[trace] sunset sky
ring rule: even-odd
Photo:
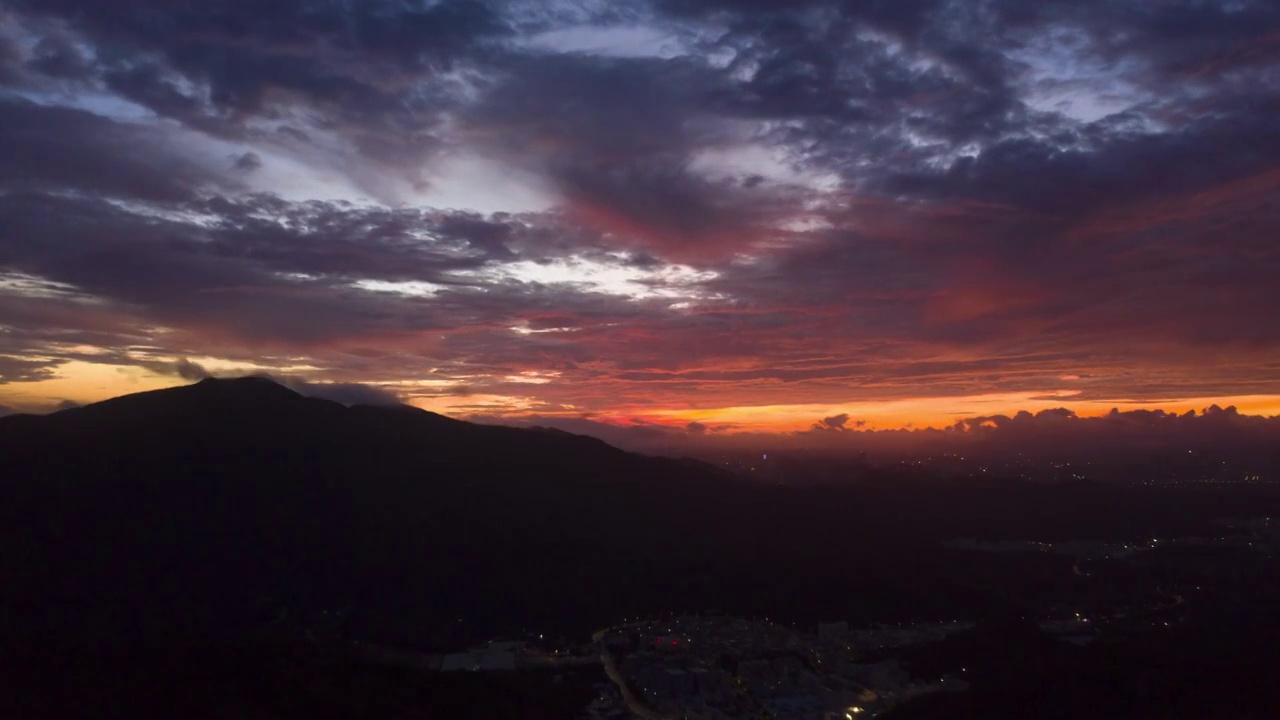
[[[1084,416],[1146,407],[1176,411],[1234,404],[1241,413],[1280,416],[1280,4],[1269,0],[873,0],[844,2],[741,0],[493,0],[0,0],[0,412],[38,411],[220,375],[268,373],[315,394],[354,399],[396,398],[426,409],[487,421],[659,425],[693,433],[802,430],[836,415],[857,429],[948,427],[963,418],[1067,407]]]

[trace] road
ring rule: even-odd
[[[643,701],[633,693],[629,685],[622,676],[617,666],[616,660],[603,643],[603,637],[607,630],[602,630],[593,634],[593,640],[600,644],[600,661],[608,677],[618,688],[621,693],[625,703],[632,714],[644,720],[675,720],[672,716],[661,714],[648,707]]]

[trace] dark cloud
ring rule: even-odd
[[[702,63],[685,60],[624,60],[576,55],[529,58],[506,70],[500,83],[468,112],[468,119],[493,142],[492,152],[546,175],[561,193],[575,219],[630,241],[638,240],[671,256],[709,245],[735,245],[759,233],[769,198],[758,193],[747,197],[738,179],[711,179],[688,168],[697,151],[728,146],[742,139],[740,133],[706,117],[718,79]]]
[[[180,210],[218,213],[215,224],[194,224],[132,212],[101,201],[44,195],[12,194],[0,198],[0,215],[9,231],[0,240],[0,259],[10,268],[76,287],[86,293],[121,303],[156,319],[186,327],[224,330],[245,338],[268,337],[305,342],[377,329],[400,330],[433,325],[424,302],[407,296],[363,290],[353,284],[361,281],[461,283],[445,273],[482,268],[491,258],[486,253],[510,254],[493,241],[492,228],[464,217],[464,222],[443,222],[437,235],[433,218],[419,211],[355,210],[325,203],[293,204],[265,198],[184,205]]]
[[[24,62],[22,53],[15,39],[0,33],[0,81],[9,84],[16,84],[20,82],[24,73]]]
[[[395,165],[421,158],[432,146],[426,140],[443,96],[424,93],[408,103],[402,94],[422,78],[449,71],[484,54],[489,43],[508,34],[507,24],[484,3],[465,1],[429,5],[383,0],[352,5],[288,0],[261,7],[230,0],[196,3],[179,0],[129,0],[126,7],[107,8],[89,0],[16,1],[11,4],[39,27],[52,23],[67,29],[96,50],[96,63],[90,68],[74,64],[65,50],[33,65],[32,71],[100,77],[113,91],[162,115],[219,135],[240,136],[251,133],[250,118],[274,118],[290,113],[289,103],[307,104],[327,130],[340,132],[366,154]]]
[[[1012,417],[1002,415],[973,417],[957,421],[955,429],[965,431],[978,431],[990,427],[1006,429],[1020,426],[1029,427],[1032,423],[1043,427],[1059,421],[1074,421],[1079,419],[1075,412],[1065,408],[1055,408],[1041,411],[1035,414],[1025,411],[1021,411]]]
[[[1049,410],[1034,414],[1022,412],[1014,416],[996,416],[963,420],[955,424],[954,433],[967,446],[993,453],[1003,448],[1006,455],[1012,449],[1027,455],[1103,459],[1129,457],[1147,457],[1149,453],[1170,453],[1229,452],[1233,449],[1250,454],[1264,451],[1280,438],[1280,417],[1267,418],[1240,414],[1235,407],[1222,408],[1215,404],[1198,412],[1172,413],[1161,410],[1114,410],[1100,417],[1078,417],[1068,409]]]
[[[828,429],[839,430],[844,430],[846,425],[850,418],[849,414],[841,414],[831,417],[823,418],[820,425]]]
[[[83,79],[91,73],[91,64],[79,48],[64,34],[51,34],[40,38],[32,49],[30,63],[32,69],[43,74],[62,79]]]
[[[348,382],[311,382],[293,375],[276,375],[266,371],[255,375],[272,380],[304,396],[325,399],[345,405],[396,406],[402,404],[400,397],[393,391],[367,384]],[[157,374],[173,376],[190,381],[198,381],[216,377],[242,377],[244,372],[213,373],[201,365],[184,358],[174,362],[152,362],[135,360],[130,363],[147,369]]]
[[[345,405],[395,406],[402,405],[400,398],[392,392],[374,386],[356,383],[329,383],[309,382],[298,378],[288,377],[273,377],[271,378],[304,396],[325,399]]]
[[[713,254],[745,249],[762,234],[762,204],[750,204],[731,185],[708,182],[679,167],[660,162],[564,168],[559,175],[563,190],[575,209],[577,217],[602,230],[659,249],[669,256],[698,255],[709,246]]]
[[[475,250],[489,257],[509,257],[513,255],[507,244],[516,233],[516,228],[509,222],[503,222],[503,218],[487,219],[473,213],[452,213],[440,218],[435,230],[442,236],[462,241]]]
[[[237,170],[244,172],[252,172],[262,168],[262,159],[255,153],[249,152],[241,155],[235,158],[232,166]]]
[[[717,77],[701,63],[688,59],[622,59],[572,54],[526,57],[504,69],[495,84],[467,114],[471,122],[504,132],[493,140],[505,151],[523,153],[549,151],[558,158],[569,154],[571,160],[594,164],[640,157],[680,154],[720,139],[725,131],[716,125],[691,116],[716,87]]]
[[[19,382],[32,382],[55,377],[58,362],[41,359],[25,359],[20,357],[0,355],[0,385]]]
[[[139,126],[117,122],[89,112],[67,108],[43,106],[27,101],[0,96],[0,155],[6,159],[0,166],[0,186],[8,190],[71,190],[102,196],[165,202],[189,200],[200,187],[220,185],[218,178],[177,153],[170,138]]]
[[[201,365],[185,358],[172,362],[133,361],[138,365],[158,374],[172,376],[191,381],[198,381],[214,377],[214,374]]]
[[[122,64],[102,70],[102,79],[105,85],[120,96],[149,109],[163,117],[178,120],[198,129],[225,132],[224,128],[209,115],[210,110],[198,94],[183,88],[182,76],[152,62],[142,62],[134,64]]]
[[[1064,215],[1213,187],[1229,180],[1270,169],[1280,156],[1280,132],[1268,118],[1275,108],[1274,97],[1265,100],[1233,98],[1218,106],[1221,111],[1229,110],[1228,102],[1238,105],[1233,112],[1217,113],[1190,123],[1176,131],[1114,132],[1095,126],[1065,146],[1054,141],[1017,138],[999,141],[974,158],[962,158],[938,173],[886,177],[886,190],[918,196],[962,197]]]
[[[1280,8],[1266,0],[1245,0],[1241,2],[1192,2],[1151,4],[1135,0],[1112,2],[1094,1],[1081,3],[1051,2],[1020,9],[1012,2],[1002,3],[1004,12],[1014,21],[1034,19],[1040,23],[1065,25],[1082,31],[1089,43],[1087,50],[1111,62],[1136,61],[1143,66],[1145,81],[1167,91],[1171,82],[1211,78],[1234,69],[1264,66],[1275,61],[1274,30],[1280,23]]]

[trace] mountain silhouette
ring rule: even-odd
[[[297,394],[267,378],[209,379],[192,385],[126,396],[44,416],[17,415],[0,419],[0,539],[8,550],[0,559],[6,581],[0,600],[20,641],[45,642],[56,636],[134,644],[151,638],[214,638],[237,632],[272,613],[319,614],[345,609],[363,634],[424,646],[450,646],[502,628],[514,631],[580,611],[593,587],[617,578],[617,557],[650,554],[661,534],[697,535],[696,518],[667,505],[703,508],[725,489],[728,477],[706,464],[633,455],[591,438],[556,431],[477,425],[408,407],[346,406]]]
[[[571,463],[638,460],[595,439],[563,433],[470,424],[407,406],[389,407],[359,406],[346,407],[335,402],[303,396],[265,377],[247,377],[234,379],[208,379],[184,387],[133,394],[43,416],[17,415],[4,418],[0,426],[0,447],[18,457],[37,459],[46,449],[41,443],[85,442],[94,451],[122,456],[123,449],[145,443],[152,453],[167,451],[158,441],[176,442],[180,453],[215,448],[225,453],[235,450],[280,446],[286,441],[298,442],[295,452],[304,448],[330,455],[336,452],[370,453],[392,449],[436,453],[422,458],[433,463],[460,461],[486,463],[501,459],[486,451],[491,443],[514,443],[524,450],[543,451],[549,455],[537,461],[550,461],[555,453],[580,453]]]

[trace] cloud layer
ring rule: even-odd
[[[755,415],[757,426],[841,432],[876,425],[875,409],[916,402],[879,423],[938,422],[963,398],[1006,398],[963,406],[972,417],[1066,404],[1086,408],[1118,403],[1185,405],[1203,398],[1253,398],[1253,406],[1279,408],[1280,245],[1280,8],[1270,2],[920,0],[881,2],[329,2],[3,0],[0,12],[0,401],[15,406],[66,398],[61,385],[87,365],[168,378],[184,358],[220,373],[258,371],[339,387],[362,383],[375,393],[458,414],[497,418],[537,415],[626,425],[633,416],[710,437]],[[115,390],[84,382],[79,400]]]

